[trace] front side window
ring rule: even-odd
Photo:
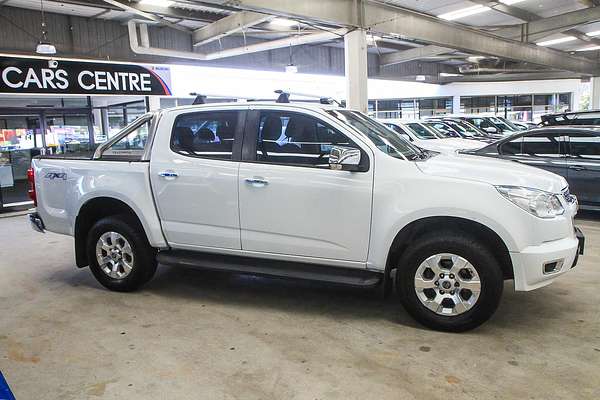
[[[600,160],[600,136],[592,133],[579,133],[577,134],[570,134],[570,157],[585,160]]]
[[[398,134],[376,121],[359,112],[348,110],[328,110],[327,113],[331,115],[343,123],[350,126],[361,133],[377,147],[381,151],[392,157],[401,159],[414,160],[422,159],[427,157],[427,153],[424,153],[420,148],[413,145],[409,142],[400,138]]]
[[[329,168],[329,154],[334,145],[360,149],[352,140],[322,121],[312,117],[298,113],[279,111],[263,111],[260,116],[259,131],[257,137],[257,160],[262,162],[277,163]]]
[[[180,154],[188,156],[212,158],[228,160],[232,160],[234,138],[239,114],[237,111],[209,112],[203,112],[189,113],[178,116],[175,122],[171,138],[171,149]]]

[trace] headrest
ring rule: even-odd
[[[269,141],[276,141],[281,135],[282,130],[282,126],[281,119],[277,116],[267,116],[263,125],[262,134],[262,139]]]

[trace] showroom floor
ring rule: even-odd
[[[140,292],[131,294],[112,293],[100,288],[87,269],[74,268],[72,238],[52,234],[40,235],[29,228],[25,216],[0,219],[0,368],[17,399],[271,399],[442,399],[509,398],[544,399],[590,399],[600,397],[600,217],[587,216],[578,222],[587,236],[587,253],[576,270],[549,287],[527,293],[515,293],[508,282],[501,306],[491,321],[475,331],[462,334],[447,334],[430,331],[414,324],[399,305],[382,302],[374,293],[312,284],[162,267],[153,281]]]

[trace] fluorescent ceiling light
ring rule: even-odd
[[[582,48],[575,50],[576,52],[589,51],[600,50],[600,46],[598,45],[593,45],[591,46],[590,46]]]
[[[415,80],[420,82],[425,81],[426,81],[426,76],[424,75],[416,75]]]
[[[563,43],[572,41],[577,39],[576,37],[570,36],[566,36],[564,37],[535,43],[539,46],[551,46],[551,45]]]
[[[526,0],[500,0],[500,2],[507,5],[511,5],[519,3],[524,1]]]
[[[490,7],[480,5],[464,8],[459,10],[438,15],[438,18],[446,20],[454,20],[462,18],[468,16],[488,11],[490,10]]]
[[[284,18],[274,18],[274,19],[270,21],[271,24],[284,27],[292,27],[298,25],[298,22],[296,21]]]
[[[441,72],[439,75],[442,77],[457,77],[462,76],[462,74],[456,73],[451,73]]]
[[[144,4],[148,5],[165,7],[169,7],[173,5],[174,1],[166,0],[140,0],[140,4]]]
[[[589,32],[585,34],[588,36],[596,36],[600,35],[600,31],[592,31],[594,32]]]

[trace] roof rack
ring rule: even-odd
[[[326,105],[331,105],[335,103],[341,107],[345,107],[344,101],[340,102],[331,97],[326,97],[310,94],[305,93],[293,92],[279,89],[274,92],[279,95],[276,101],[278,103],[290,103],[290,96],[292,95],[310,98],[319,99],[319,103]]]

